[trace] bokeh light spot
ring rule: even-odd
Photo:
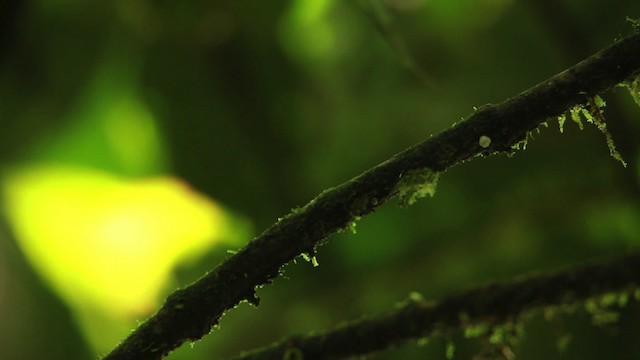
[[[114,176],[104,172],[83,168],[44,166],[15,172],[6,178],[4,185],[5,208],[21,246],[34,266],[71,303],[91,302],[97,307],[117,316],[133,316],[146,313],[155,307],[157,298],[174,266],[186,257],[199,253],[214,245],[225,230],[225,214],[213,201],[194,191],[181,181],[171,177],[159,177],[133,180]]]

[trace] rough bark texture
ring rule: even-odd
[[[484,105],[465,120],[419,144],[407,149],[374,168],[339,186],[327,190],[302,208],[293,212],[271,227],[241,250],[193,284],[170,295],[160,310],[141,325],[104,359],[160,359],[186,341],[195,341],[208,334],[224,312],[244,300],[258,304],[254,289],[277,276],[281,267],[301,253],[313,254],[316,246],[337,231],[346,227],[359,216],[364,216],[396,195],[403,176],[415,171],[441,171],[479,154],[487,155],[499,152],[510,152],[512,145],[524,139],[529,131],[535,128],[548,118],[557,116],[575,105],[585,103],[588,97],[602,92],[631,77],[640,70],[640,35],[634,35],[619,41],[572,67],[524,92],[497,105]],[[478,140],[483,135],[492,139],[488,148],[480,147]]]
[[[446,298],[435,304],[422,301],[410,301],[401,308],[382,315],[352,322],[327,333],[305,337],[292,337],[281,341],[269,347],[239,356],[231,360],[275,360],[288,359],[287,354],[302,354],[305,359],[336,359],[367,354],[384,349],[408,340],[431,336],[435,332],[442,333],[468,326],[482,324],[488,326],[495,325],[514,320],[523,313],[530,310],[548,306],[571,305],[583,300],[613,292],[633,291],[640,283],[640,253],[636,252],[627,256],[548,275],[536,275],[506,284],[492,284]]]

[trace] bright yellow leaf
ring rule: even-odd
[[[95,322],[96,317],[129,320],[143,318],[154,310],[175,266],[185,259],[202,253],[213,246],[229,232],[229,216],[211,200],[193,190],[185,183],[173,177],[159,177],[139,179],[126,179],[93,169],[56,166],[40,166],[13,172],[5,177],[3,185],[5,211],[21,248],[40,275],[76,310],[80,309],[86,321]]]

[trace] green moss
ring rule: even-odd
[[[584,128],[580,115],[582,109],[582,105],[577,105],[569,110],[570,116],[572,120],[573,121],[577,124],[580,130],[583,130]]]
[[[452,341],[448,341],[446,345],[446,359],[449,360],[453,359],[455,354],[455,351],[456,347],[454,342]]]
[[[425,300],[422,294],[414,291],[409,294],[409,300],[415,302],[421,302],[425,301]]]
[[[397,192],[400,199],[401,206],[406,206],[414,204],[418,199],[426,196],[427,195],[433,196],[435,194],[437,183],[439,176],[439,172],[435,172],[427,168],[415,170],[402,174],[401,178],[396,186]]]
[[[504,329],[500,327],[495,327],[497,328],[494,328],[489,338],[489,343],[497,345],[501,345],[505,343],[505,334]]]
[[[616,323],[619,321],[620,316],[619,312],[610,310],[600,310],[592,313],[592,323],[597,326],[603,326]]]
[[[524,138],[520,141],[512,145],[511,148],[513,150],[526,150],[529,140],[535,140],[534,133],[538,136],[541,132],[541,127],[549,128],[548,120],[540,123],[540,125],[533,129],[527,132]],[[560,128],[560,132],[563,132],[563,126],[566,119],[566,115],[562,115],[557,117],[559,124]]]
[[[413,291],[415,292],[411,292],[407,298],[403,300],[396,303],[395,306],[396,309],[401,309],[412,304],[424,304],[425,300],[423,296],[418,292]]]
[[[577,309],[582,308],[591,315],[593,325],[607,326],[620,320],[619,308],[626,304],[631,296],[635,296],[640,300],[640,289],[628,289],[623,291],[602,294],[586,300],[576,300],[571,296],[567,297],[567,303],[549,306],[522,313],[518,317],[499,324],[494,324],[490,321],[486,322],[470,324],[468,315],[461,313],[460,318],[461,323],[465,324],[464,335],[467,339],[478,338],[486,342],[487,349],[500,349],[500,353],[510,359],[503,351],[508,351],[519,343],[524,336],[524,324],[534,316],[542,315],[546,321],[551,321],[561,314],[571,314]],[[571,334],[557,334],[556,344],[559,350],[565,350],[572,338]]]
[[[617,304],[617,299],[618,295],[614,293],[610,293],[603,295],[600,300],[600,302],[601,306],[608,307]]]
[[[568,347],[574,337],[570,334],[564,334],[560,336],[559,336],[556,341],[556,347],[560,353],[564,353],[567,351]]]
[[[319,262],[318,262],[316,257],[317,256],[306,253],[302,253],[301,255],[304,260],[308,262],[311,262],[314,267],[315,267],[319,266]]]
[[[599,95],[595,95],[592,99],[592,100],[598,108],[602,108],[606,106],[606,102]]]
[[[303,261],[309,262],[315,267],[319,265],[318,258],[316,258],[315,252],[313,253],[303,253],[299,255],[305,260]]]
[[[526,150],[526,149],[528,142],[528,134],[527,137],[523,140],[511,146],[511,149],[514,150]]]
[[[636,19],[628,17],[627,16],[626,20],[631,23],[632,28],[634,33],[639,34],[640,34],[640,18]]]
[[[486,335],[489,331],[489,327],[485,324],[477,324],[479,325],[474,325],[465,327],[464,332],[465,339],[466,338],[477,338]]]
[[[616,149],[613,139],[607,128],[602,109],[606,106],[606,103],[600,96],[596,95],[596,96],[589,98],[589,110],[583,107],[582,111],[588,122],[596,126],[601,133],[605,136],[608,148],[612,157],[620,162],[625,168],[627,164]]]
[[[606,105],[606,102],[599,96],[597,95],[589,98],[586,104],[580,104],[575,106],[569,110],[569,114],[572,120],[579,126],[581,131],[584,127],[582,120],[583,117],[589,124],[594,125],[605,137],[608,148],[611,156],[618,161],[626,168],[627,164],[617,150],[612,137],[608,130],[602,110]],[[561,126],[561,132],[563,131],[562,126],[565,123],[563,119]]]
[[[357,232],[356,228],[357,224],[357,220],[358,222],[361,218],[361,216],[355,216],[353,221],[352,221],[348,224],[346,228],[338,230],[339,233],[342,233],[346,231],[347,230],[351,232],[352,234],[356,234]]]
[[[627,304],[630,294],[627,292],[615,292],[611,293],[607,293],[600,296],[589,299],[584,304],[585,309],[592,317],[592,324],[601,326],[615,323],[620,319],[619,308],[623,307]]]
[[[617,292],[607,293],[600,296],[594,299],[600,307],[611,307],[616,306],[621,308],[627,305],[629,298],[631,292],[626,291],[622,292]]]
[[[635,78],[626,81],[621,84],[622,86],[626,87],[633,99],[639,107],[640,105],[640,76],[636,76]]]
[[[296,348],[288,348],[283,355],[282,359],[285,360],[302,360],[304,359],[304,355],[302,351],[300,349]]]
[[[512,346],[518,343],[524,335],[524,323],[523,319],[517,319],[512,321],[506,322],[502,324],[496,325],[492,327],[488,337],[488,342],[494,345],[505,346]]]
[[[535,140],[533,133],[536,132],[536,134],[540,134],[540,128],[538,127],[530,131],[528,131],[524,139],[511,146],[512,151],[513,150],[526,150],[528,143],[529,139],[534,140]]]
[[[563,114],[559,116],[558,115],[557,119],[559,127],[559,129],[560,133],[564,133],[563,132],[564,123],[566,122],[566,114]]]
[[[628,302],[629,298],[629,294],[627,293],[621,293],[623,294],[619,294],[617,300],[617,306],[622,307],[626,306]]]
[[[300,207],[293,207],[288,214],[283,217],[281,217],[277,218],[277,220],[276,224],[281,222],[282,221],[291,217],[294,216],[302,211],[302,208]]]

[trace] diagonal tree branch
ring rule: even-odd
[[[435,304],[420,300],[410,301],[399,308],[384,314],[351,322],[323,334],[287,338],[268,347],[241,355],[231,360],[275,360],[297,358],[286,354],[301,354],[310,359],[334,359],[360,356],[385,349],[411,339],[422,338],[472,326],[483,325],[487,328],[515,319],[527,311],[552,306],[573,305],[581,301],[610,293],[622,293],[635,290],[640,284],[640,251],[625,256],[546,275],[535,275],[505,284],[497,283],[481,287],[448,297]]]
[[[637,74],[640,70],[640,35],[634,35],[619,41],[583,61],[524,92],[497,105],[484,105],[463,121],[421,143],[407,149],[346,183],[325,191],[302,208],[295,210],[192,285],[171,294],[158,312],[139,326],[132,334],[115,348],[105,359],[160,359],[185,342],[198,340],[209,332],[225,311],[245,300],[257,305],[256,287],[268,283],[278,275],[281,267],[301,253],[313,255],[316,247],[330,235],[348,226],[358,217],[365,215],[397,195],[413,197],[407,190],[421,192],[420,181],[430,181],[432,172],[439,172],[474,156],[513,151],[512,146],[525,138],[528,132],[550,117],[555,117],[573,106],[584,103],[587,97],[596,95]]]

